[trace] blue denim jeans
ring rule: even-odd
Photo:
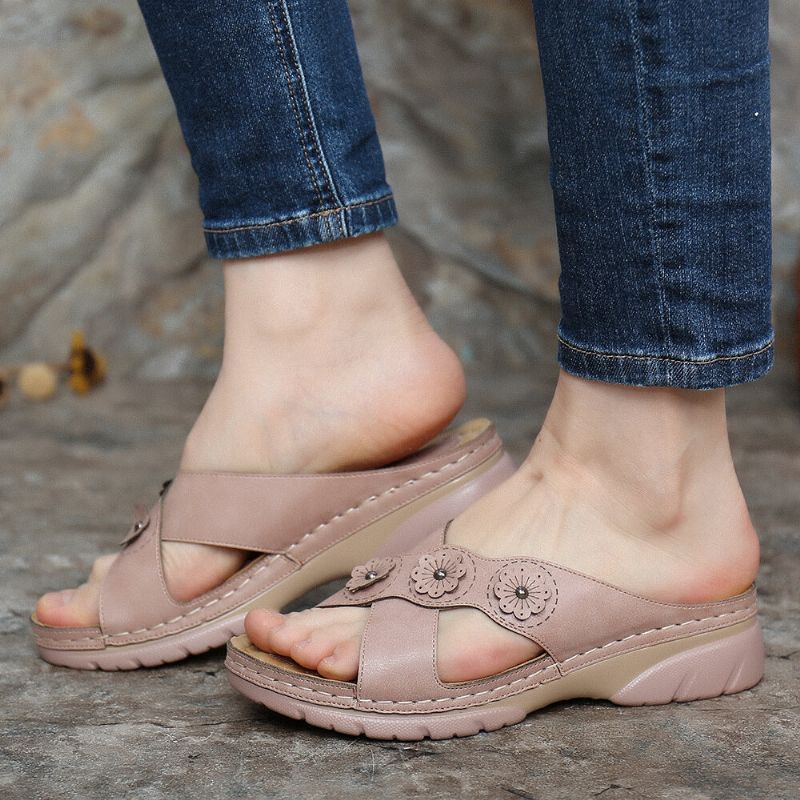
[[[770,302],[770,173],[768,0],[533,0],[547,108],[551,170],[561,262],[559,360],[564,370],[585,378],[634,385],[712,388],[753,380],[768,370],[773,359]],[[396,222],[396,212],[359,66],[346,0],[139,0],[174,101],[199,183],[208,249],[214,257],[232,259],[284,251],[380,230]]]

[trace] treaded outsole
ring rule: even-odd
[[[607,700],[618,705],[641,706],[709,699],[750,689],[762,679],[764,662],[763,637],[757,620],[742,629],[739,624],[731,635],[687,649],[649,665],[633,678],[617,684],[613,690],[598,690],[592,678],[617,659],[623,659],[631,654],[612,655],[607,661],[579,669],[562,678],[534,687],[518,695],[492,701],[482,706],[437,712],[396,714],[334,707],[291,697],[247,680],[248,667],[228,659],[226,665],[231,686],[248,698],[280,714],[325,729],[348,735],[384,740],[417,741],[425,738],[440,739],[469,736],[494,730],[521,722],[530,713],[553,702],[575,699]],[[539,693],[543,686],[556,689],[555,693],[544,697]],[[574,687],[577,675],[577,688],[559,692],[558,684]]]
[[[428,738],[436,740],[471,736],[483,732],[489,732],[521,722],[527,715],[527,710],[506,706],[488,705],[477,710],[453,711],[423,715],[418,718],[410,716],[371,714],[367,712],[322,707],[308,702],[291,698],[258,687],[229,671],[228,677],[232,687],[250,699],[269,709],[289,718],[305,722],[313,726],[351,736],[364,736],[371,739],[390,741],[418,741]]]
[[[196,632],[182,641],[154,642],[148,647],[121,658],[118,653],[98,651],[96,656],[92,656],[90,651],[79,651],[59,650],[37,647],[43,659],[54,665],[86,670],[119,671],[128,671],[146,667],[156,667],[180,661],[194,655],[198,655],[223,646],[231,637],[242,634],[244,613],[242,619],[236,624],[209,631]]]

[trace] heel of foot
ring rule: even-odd
[[[763,676],[764,660],[763,639],[760,626],[756,620],[739,632],[678,653],[656,663],[644,670],[609,698],[615,704],[627,706],[664,704],[674,701],[686,701],[711,698],[743,691],[756,685]]]

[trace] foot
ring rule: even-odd
[[[187,440],[180,467],[185,470],[281,473],[318,472],[364,469],[385,465],[412,453],[446,427],[464,402],[464,377],[458,358],[431,328],[406,285],[383,237],[378,235],[279,256],[232,262],[225,266],[226,313],[224,357],[219,377]],[[245,557],[240,551],[183,543],[164,543],[162,551],[166,583],[175,600],[187,601],[220,584],[242,566]],[[37,602],[36,615],[41,623],[57,626],[89,626],[98,624],[98,590],[115,557],[111,555],[97,559],[87,582],[76,589],[46,594]]]
[[[726,598],[745,590],[755,579],[759,556],[758,543],[736,476],[728,444],[723,392],[631,388],[582,380],[562,373],[547,419],[527,459],[514,476],[463,513],[450,525],[448,540],[490,557],[531,556],[555,562],[604,580],[620,588],[663,602],[703,602]],[[347,607],[316,609],[288,615],[262,610],[250,612],[245,625],[250,639],[262,650],[286,656],[330,679],[349,680],[356,678],[361,635],[368,609]],[[442,681],[459,682],[492,675],[535,657],[540,650],[530,641],[495,625],[490,619],[474,609],[452,609],[440,612],[438,666]]]

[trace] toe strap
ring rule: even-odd
[[[121,637],[142,636],[152,631],[157,624],[173,619],[183,613],[183,606],[175,602],[170,595],[164,581],[161,557],[160,535],[162,503],[157,502],[148,513],[146,528],[141,530],[114,561],[102,584],[100,595],[100,621],[103,634],[107,636]]]
[[[357,693],[358,699],[364,702],[400,702],[439,696],[444,688],[438,679],[436,667],[438,610],[419,607],[403,599],[389,599],[372,604],[362,638]]]

